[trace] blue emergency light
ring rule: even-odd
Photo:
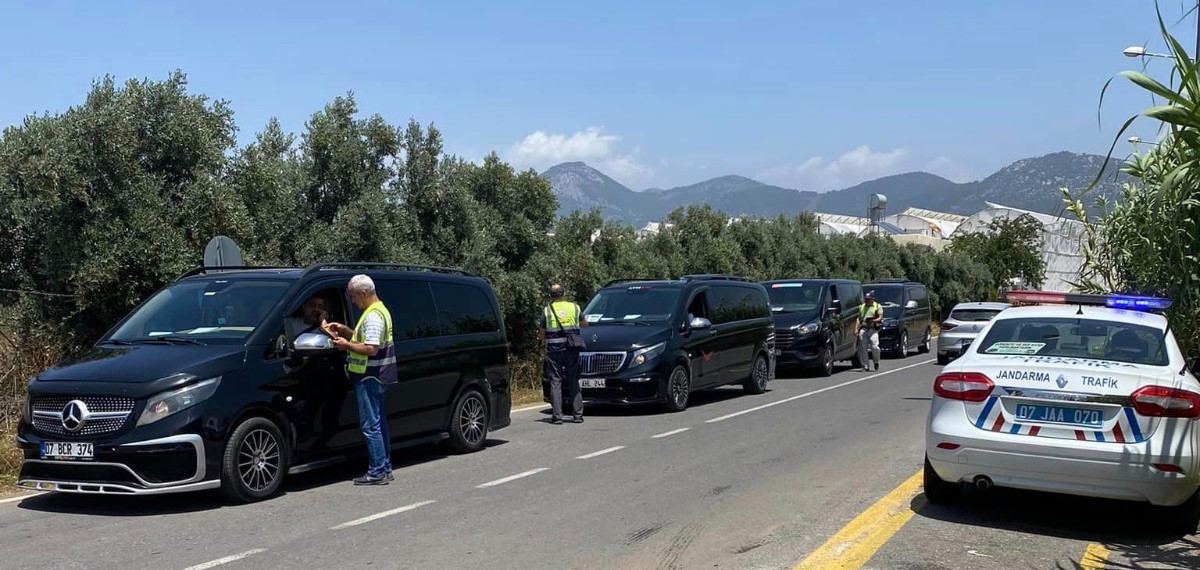
[[[1172,306],[1172,300],[1167,298],[1118,294],[1109,295],[1019,290],[1006,293],[1006,297],[1010,302],[1032,304],[1055,304],[1101,306],[1110,308],[1149,312],[1166,310]]]

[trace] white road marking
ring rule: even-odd
[[[266,551],[266,549],[254,549],[241,553],[221,558],[193,566],[187,568],[184,570],[205,570],[229,563],[234,562],[255,554],[261,553]]]
[[[530,411],[546,409],[550,407],[550,404],[534,404],[510,410],[510,415],[512,414]]]
[[[616,446],[609,448],[588,454],[577,457],[576,459],[589,459],[603,455],[620,450],[625,448],[625,446]]]
[[[549,468],[539,468],[535,469],[479,485],[475,488],[486,488],[496,486],[529,476],[549,470]]]
[[[685,432],[690,430],[692,428],[682,428],[658,434],[651,437],[652,439],[663,438]]]
[[[339,530],[368,523],[379,519],[413,510],[436,502],[433,500],[428,500],[389,510],[351,521],[332,527],[331,530]]]
[[[813,391],[798,395],[748,409],[707,420],[705,423],[714,423],[789,402],[822,393],[839,388],[866,381],[885,375],[901,371],[929,363],[934,361],[934,359],[930,359],[910,365],[882,372]]]
[[[38,493],[26,494],[22,494],[18,496],[5,499],[0,499],[0,504],[2,504],[21,501],[25,499],[42,495],[47,494],[44,492],[40,492]]]

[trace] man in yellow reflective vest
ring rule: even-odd
[[[583,400],[579,382],[580,372],[579,356],[580,330],[589,324],[582,318],[582,311],[577,304],[565,300],[562,285],[554,284],[549,288],[550,304],[544,308],[539,324],[539,336],[545,344],[546,353],[543,370],[549,384],[552,416],[551,423],[557,425],[563,424],[563,387],[565,383],[568,397],[571,401],[574,423],[583,423]]]
[[[883,318],[882,306],[875,300],[873,291],[868,291],[864,297],[864,302],[860,307],[860,313],[856,325],[855,333],[858,338],[858,358],[864,372],[872,370],[872,363],[875,371],[879,370],[880,353],[879,338],[879,333]]]
[[[377,295],[374,282],[368,275],[356,275],[349,282],[347,290],[352,302],[363,313],[354,329],[340,323],[325,323],[323,328],[333,339],[334,346],[347,353],[347,372],[354,385],[358,404],[361,430],[366,440],[369,460],[368,470],[365,475],[354,479],[354,485],[385,485],[394,480],[390,458],[391,443],[385,406],[387,387],[397,382],[396,358],[393,349],[392,322],[390,314]]]

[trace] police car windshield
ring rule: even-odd
[[[152,342],[156,340],[184,339],[222,344],[243,340],[255,330],[291,285],[285,281],[263,280],[200,280],[176,283],[159,292],[142,305],[115,331],[105,340],[111,342]]]
[[[817,284],[809,282],[790,282],[786,283],[773,283],[768,286],[768,292],[771,306],[773,311],[779,313],[787,313],[810,312],[816,310],[820,301],[821,287]]]
[[[1168,360],[1163,331],[1154,327],[1095,319],[1051,318],[1028,317],[997,320],[977,349],[978,353],[985,355],[1031,355],[1100,360],[1159,366],[1167,366]]]
[[[629,322],[656,323],[669,321],[679,297],[680,288],[676,287],[631,286],[619,288],[606,289],[599,291],[584,310],[585,319],[591,324],[599,324]]]

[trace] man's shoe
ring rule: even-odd
[[[373,475],[369,474],[364,475],[353,480],[354,485],[359,486],[388,485],[389,481],[386,475]]]
[[[581,416],[575,416],[573,420],[574,423],[579,424],[580,424],[584,423],[584,418]]]
[[[560,418],[552,418],[549,422],[553,425],[562,425],[564,421]]]
[[[389,471],[383,475],[383,479],[387,482],[389,483],[394,481],[395,479],[393,473],[394,472]]]

